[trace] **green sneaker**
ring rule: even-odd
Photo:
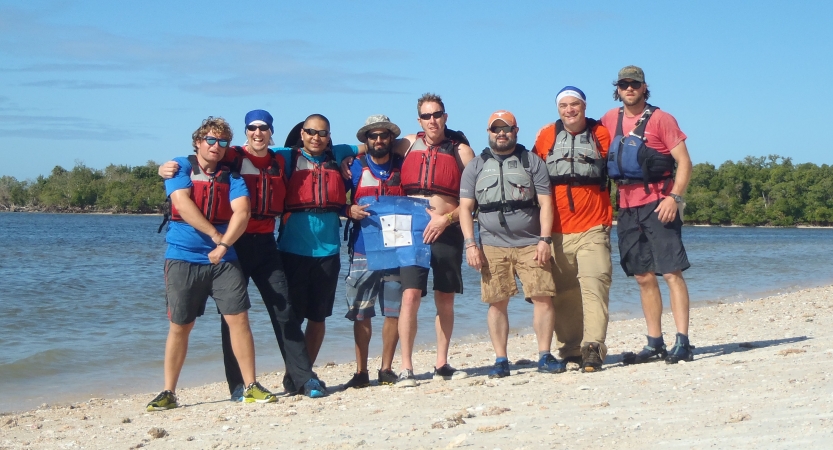
[[[147,406],[147,410],[148,412],[165,410],[177,408],[178,406],[177,400],[175,395],[169,390],[165,390],[156,396]]]
[[[255,381],[248,386],[244,392],[243,397],[243,401],[247,403],[267,403],[276,402],[277,398],[268,390]]]

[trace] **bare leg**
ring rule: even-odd
[[[369,346],[372,333],[372,325],[370,317],[360,321],[358,320],[354,321],[353,326],[357,368],[357,372],[367,372],[367,365]]]
[[[232,348],[240,368],[244,383],[247,386],[255,381],[255,354],[253,338],[248,319],[248,313],[245,311],[235,315],[223,315],[229,327]]]
[[[454,323],[454,293],[445,293],[434,290],[434,295],[437,312],[435,320],[435,327],[437,339],[437,357],[435,367],[439,368],[448,363],[448,354]]]
[[[677,331],[682,334],[688,335],[689,319],[689,295],[686,283],[680,270],[669,274],[664,274],[663,276],[669,288],[671,307]]]
[[[496,357],[507,357],[507,352],[508,330],[509,327],[507,310],[509,299],[505,299],[489,304],[487,315],[487,320],[488,328],[493,347],[495,351]]]
[[[550,351],[552,342],[555,319],[555,309],[552,301],[552,297],[546,296],[536,296],[531,298],[534,307],[533,316],[533,328],[535,332],[538,344],[538,349],[539,353],[545,351]]]
[[[179,376],[186,357],[190,333],[193,328],[195,321],[181,326],[170,322],[169,332],[166,343],[164,366],[164,380],[165,390],[175,391]]]
[[[307,325],[305,331],[305,341],[311,363],[314,364],[323,342],[326,330],[325,322],[318,322],[310,320],[307,320]]]
[[[386,317],[384,320],[382,334],[382,361],[381,370],[387,370],[391,369],[394,356],[399,338],[398,325],[399,319],[394,317]]]
[[[661,295],[656,276],[652,273],[643,273],[635,276],[640,288],[641,301],[644,315],[646,320],[648,332],[648,336],[655,337],[662,337],[661,327],[662,303]]]
[[[398,324],[398,329],[400,340],[402,364],[402,368],[413,370],[412,356],[415,338],[417,331],[417,314],[421,301],[421,289],[404,289],[402,297],[402,302]]]

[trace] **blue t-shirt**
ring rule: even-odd
[[[209,236],[197,230],[185,222],[173,222],[169,223],[166,239],[168,245],[165,255],[166,259],[175,259],[200,264],[211,264],[208,258],[208,254],[215,249],[216,245]],[[191,188],[193,185],[190,177],[192,169],[191,162],[185,157],[178,157],[173,160],[179,164],[178,170],[172,178],[165,180],[166,193],[170,196],[174,191]],[[230,201],[245,196],[249,195],[246,185],[242,177],[230,177]],[[225,262],[237,260],[237,256],[233,247],[230,247],[221,260]],[[218,232],[225,233],[228,224],[214,225]]]
[[[380,165],[375,164],[369,156],[365,158],[369,169],[374,176],[382,181],[386,181],[389,177],[393,162],[393,158],[389,159],[387,163]],[[363,168],[357,157],[351,166],[352,186],[353,198],[355,203],[355,193],[359,183]],[[358,226],[358,234],[355,242],[353,245],[353,252],[360,254],[366,254],[364,240],[360,226]]]
[[[304,256],[322,257],[339,254],[341,240],[339,215],[335,212],[318,213],[310,212],[292,212],[284,224],[278,243],[279,250]],[[358,154],[358,146],[342,145],[333,145],[332,151],[336,161],[340,163],[346,156],[354,156]],[[288,177],[291,166],[292,149],[283,147],[271,149],[283,156],[286,163]],[[302,156],[317,163],[323,162],[325,155],[314,157],[302,151]],[[345,182],[345,187],[349,189],[349,182]]]

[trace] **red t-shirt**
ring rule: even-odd
[[[688,137],[681,131],[675,117],[658,108],[651,116],[646,126],[645,133],[646,145],[666,155]],[[643,183],[635,183],[619,186],[619,207],[624,208],[641,206],[661,199],[667,196],[673,186],[673,179],[664,194],[662,189],[666,181],[657,182],[649,184],[650,193],[646,195]],[[601,118],[601,122],[609,132],[611,136],[615,136],[618,117],[619,108],[614,108],[609,111]],[[641,114],[629,118],[627,110],[623,117],[622,130],[625,135],[632,131]]]
[[[571,191],[574,204],[574,211],[570,211],[566,185],[552,186],[554,202],[554,216],[552,232],[564,234],[583,232],[602,224],[610,226],[612,222],[612,208],[608,191],[602,190],[597,186],[572,186]],[[555,124],[553,123],[544,127],[539,131],[532,151],[545,160],[555,140]],[[601,157],[606,157],[611,140],[609,132],[598,122],[591,130],[600,146]]]

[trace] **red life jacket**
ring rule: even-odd
[[[265,169],[258,169],[248,157],[248,153],[242,147],[234,147],[237,153],[235,157],[235,165],[246,183],[250,198],[252,219],[274,218],[283,213],[287,189],[286,185],[285,162],[283,157],[270,149],[268,153],[271,159],[269,167]]]
[[[461,143],[447,139],[437,146],[429,146],[424,139],[424,132],[420,132],[408,152],[402,167],[402,187],[406,195],[430,195],[439,194],[451,196],[459,199],[462,170],[457,160],[457,149]]]
[[[302,149],[294,148],[292,159],[292,171],[289,181],[288,191],[286,197],[286,211],[293,212],[298,211],[321,212],[339,212],[346,203],[346,193],[342,176],[339,167],[332,153],[327,150],[325,160],[320,164],[311,161],[301,154]]]
[[[357,157],[362,167],[362,173],[357,186],[353,194],[353,203],[357,203],[360,198],[365,197],[394,196],[403,196],[404,192],[401,185],[401,175],[402,157],[395,154],[391,154],[392,161],[390,174],[386,181],[378,178],[373,174],[368,166],[366,153]]]
[[[229,222],[233,213],[230,198],[230,177],[240,177],[231,168],[223,164],[218,164],[213,175],[209,175],[203,172],[195,155],[190,155],[188,159],[192,167],[190,177],[192,185],[190,197],[209,222],[213,224],[225,224]],[[172,202],[171,207],[171,220],[182,222],[182,218]]]

